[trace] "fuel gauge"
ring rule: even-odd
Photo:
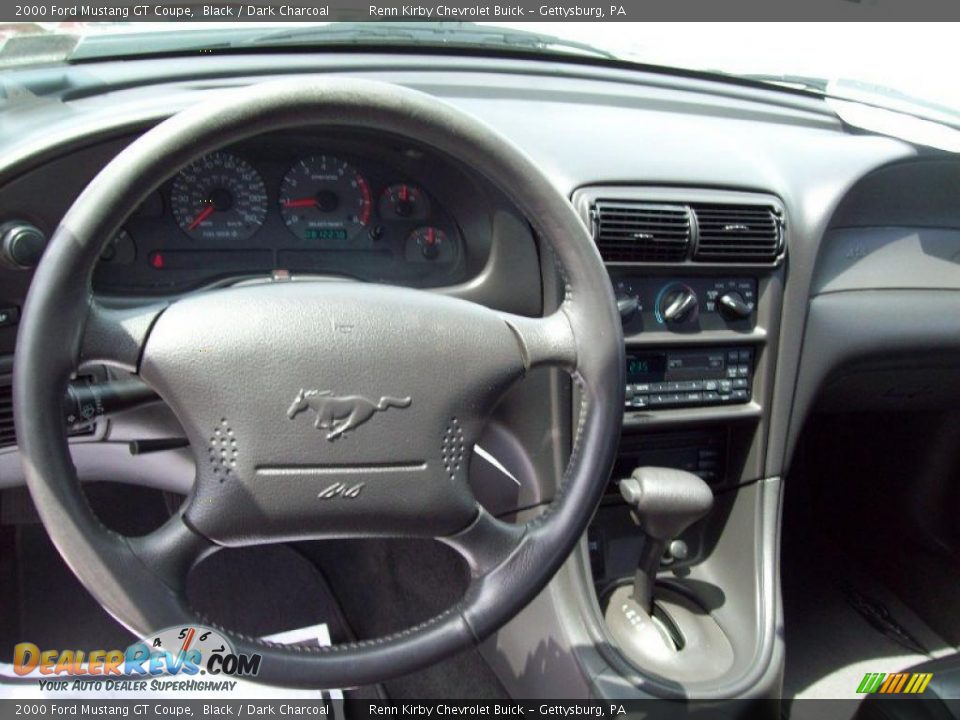
[[[429,202],[421,189],[411,184],[401,183],[388,187],[382,194],[379,204],[380,216],[385,220],[423,220],[429,215]]]

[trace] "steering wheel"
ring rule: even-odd
[[[401,536],[436,537],[456,549],[469,564],[471,580],[459,604],[417,626],[386,637],[319,649],[280,646],[226,631],[237,652],[261,654],[259,681],[288,686],[347,687],[377,682],[425,667],[482,641],[518,613],[550,580],[586,529],[607,482],[619,438],[623,400],[624,350],[618,310],[600,256],[572,206],[521,151],[481,123],[422,93],[374,81],[319,79],[269,82],[220,96],[169,118],[134,141],[100,172],[66,213],[38,267],[24,309],[15,358],[15,422],[29,489],[47,531],[68,565],[103,607],[130,630],[143,636],[171,626],[211,622],[191,609],[184,590],[187,572],[201,558],[220,547],[328,538]],[[91,276],[101,251],[128,215],[168,177],[208,152],[256,134],[305,125],[355,128],[394,133],[425,143],[474,169],[511,197],[558,257],[566,287],[561,308],[544,318],[522,317],[431,292],[363,283],[291,282],[244,286],[193,294],[171,302],[120,310],[100,304],[93,294]],[[84,498],[69,452],[60,409],[65,385],[77,367],[96,362],[138,373],[174,411],[189,439],[197,467],[194,489],[179,511],[158,529],[140,539],[120,535],[102,526]],[[579,387],[580,409],[570,462],[548,509],[525,525],[504,522],[487,514],[473,497],[465,477],[472,449],[491,409],[512,384],[539,365],[565,368]]]

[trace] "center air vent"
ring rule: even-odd
[[[719,204],[693,204],[691,208],[695,216],[698,230],[694,259],[700,261],[725,262],[773,262],[782,250],[781,219],[771,206],[759,205]]]
[[[16,441],[14,427],[12,397],[12,385],[6,384],[4,380],[0,378],[0,448],[15,445]]]
[[[605,262],[671,262],[682,261],[686,258],[691,238],[690,212],[685,205],[656,204],[622,201],[598,200],[593,207],[596,243]]]

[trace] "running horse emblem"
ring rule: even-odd
[[[311,410],[316,414],[314,428],[327,430],[326,439],[331,442],[342,436],[347,432],[371,419],[375,413],[384,411],[391,407],[403,409],[411,405],[411,397],[400,398],[385,396],[380,398],[379,403],[358,395],[335,396],[331,391],[308,390],[300,389],[289,408],[287,414],[290,419],[307,410]]]

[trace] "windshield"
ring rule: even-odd
[[[955,70],[960,64],[956,27],[953,23],[689,23],[554,22],[548,23],[391,22],[321,23],[279,22],[118,22],[18,23],[0,24],[0,69],[148,54],[187,53],[203,47],[209,51],[264,50],[273,47],[334,48],[340,46],[389,48],[416,46],[518,53],[587,57],[599,62],[627,62],[737,76],[867,102],[960,126],[960,83],[956,83]]]

